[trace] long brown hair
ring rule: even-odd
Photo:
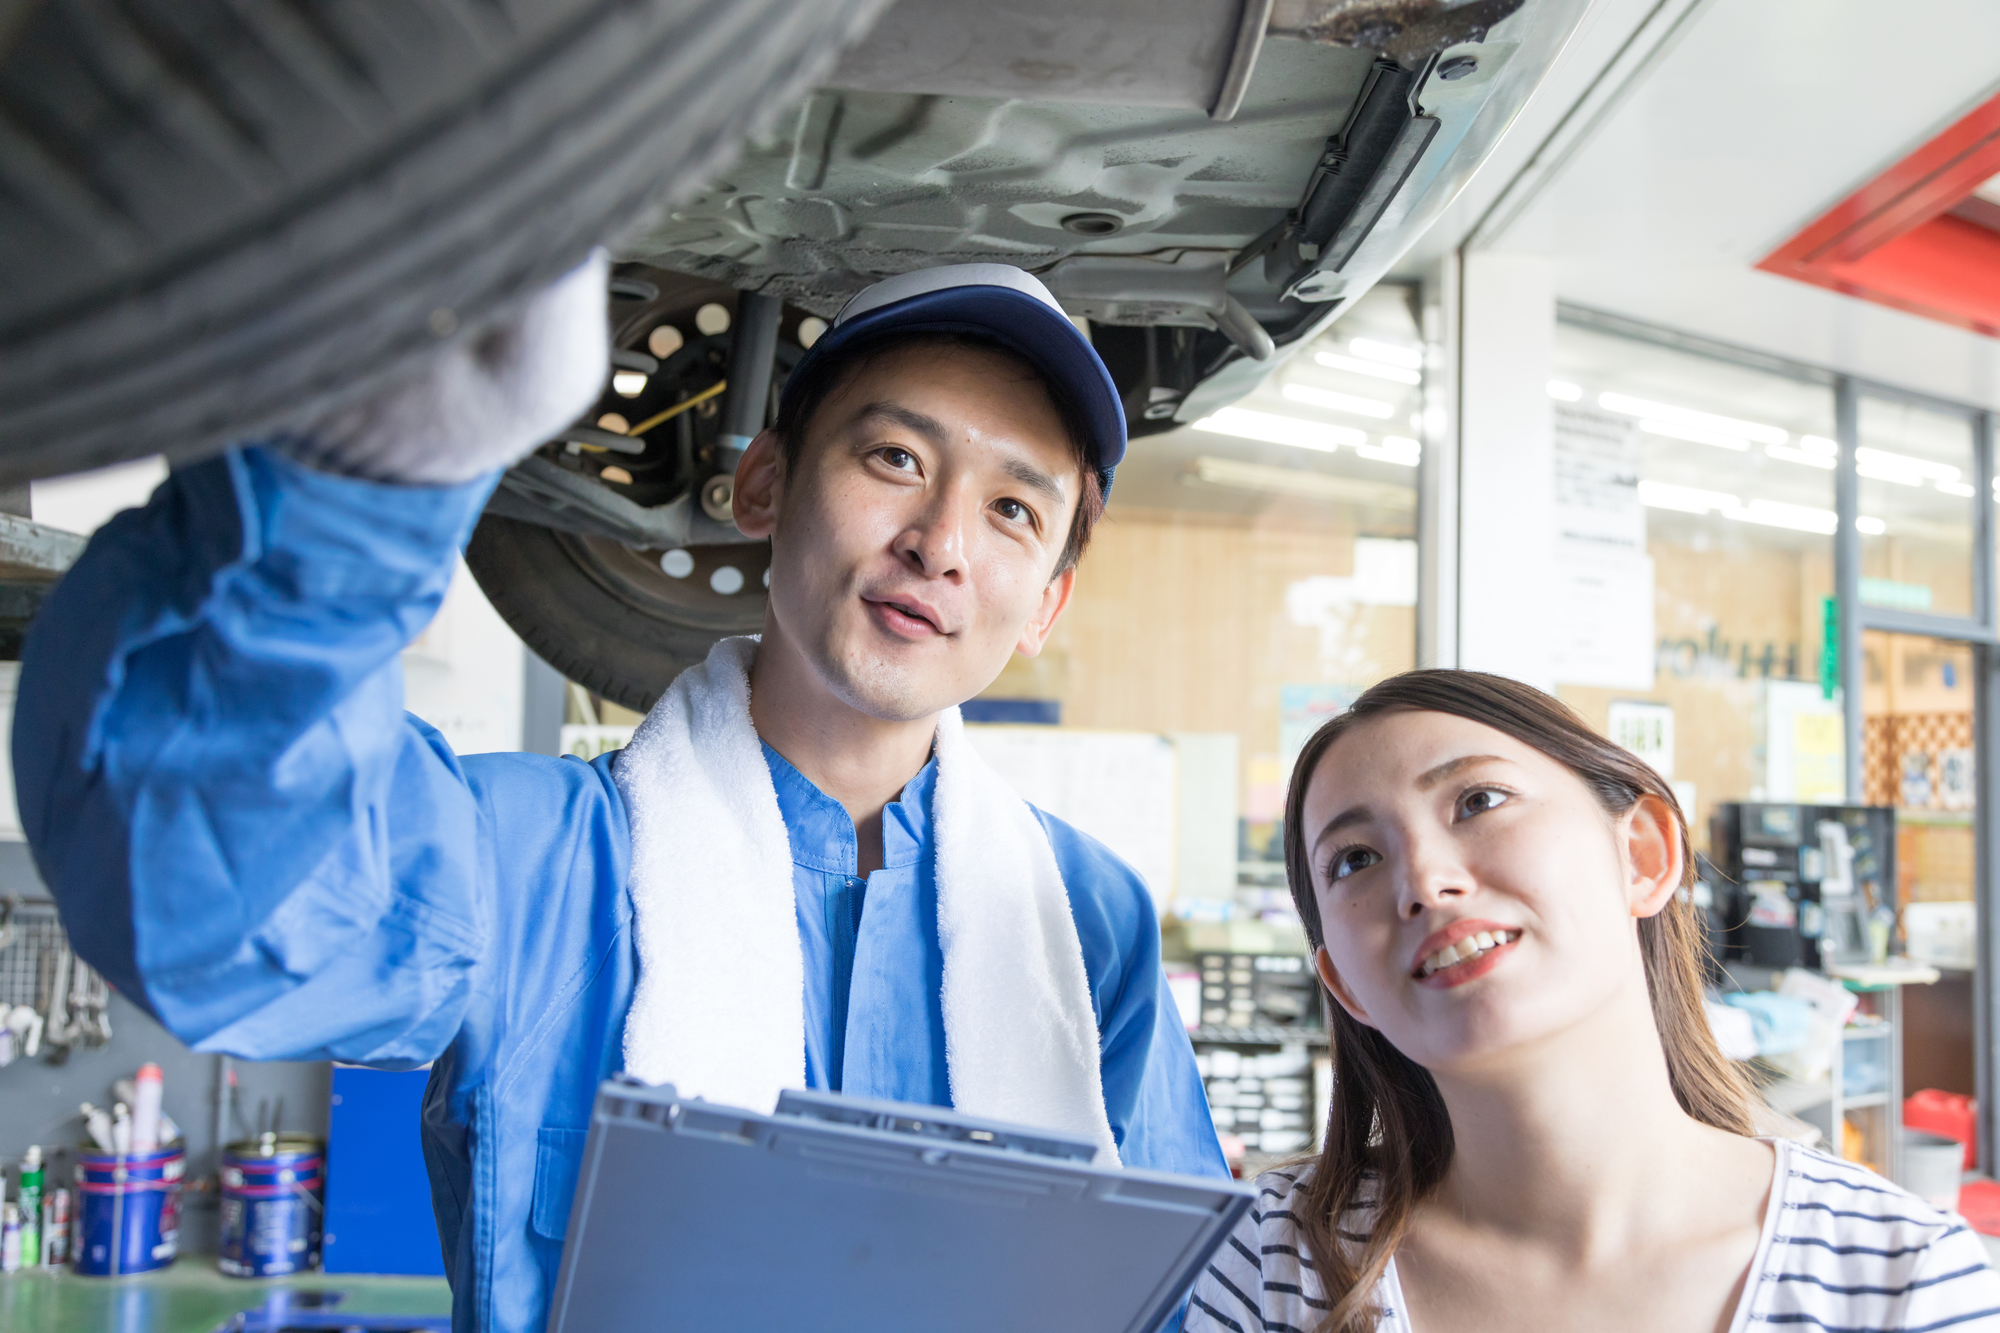
[[[1628,812],[1644,795],[1660,798],[1674,813],[1684,864],[1681,888],[1663,911],[1637,924],[1651,1004],[1675,1096],[1691,1119],[1745,1136],[1753,1132],[1747,1086],[1715,1044],[1701,1004],[1707,940],[1688,891],[1694,875],[1684,815],[1668,783],[1654,769],[1592,730],[1565,704],[1533,688],[1500,676],[1463,670],[1416,670],[1388,678],[1365,691],[1350,708],[1321,727],[1303,748],[1292,775],[1284,826],[1287,874],[1295,904],[1315,950],[1324,942],[1302,816],[1306,791],[1315,770],[1340,737],[1366,720],[1402,710],[1450,714],[1492,727],[1570,768],[1614,818]],[[1417,1206],[1441,1186],[1454,1156],[1453,1129],[1442,1097],[1430,1073],[1395,1048],[1380,1032],[1355,1020],[1329,994],[1326,998],[1334,1069],[1333,1095],[1323,1151],[1294,1213],[1330,1306],[1323,1333],[1372,1333],[1379,1317],[1372,1292],[1413,1220]],[[1377,1211],[1367,1236],[1340,1231],[1342,1214],[1371,1205]]]

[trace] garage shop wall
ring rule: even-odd
[[[64,1154],[82,1140],[78,1103],[111,1104],[111,1084],[151,1060],[165,1073],[164,1106],[187,1136],[190,1190],[182,1243],[191,1253],[214,1251],[217,1211],[211,1186],[218,1145],[251,1133],[261,1115],[273,1117],[282,1103],[285,1130],[325,1136],[331,1068],[323,1063],[231,1061],[237,1092],[217,1105],[224,1086],[222,1057],[191,1052],[136,1005],[114,992],[110,1008],[111,1042],[99,1050],[75,1050],[61,1066],[26,1057],[0,1069],[0,1166],[12,1173],[30,1143],[56,1154],[50,1180],[66,1181],[72,1159]],[[461,565],[439,615],[403,656],[407,708],[431,723],[462,753],[520,748],[523,738],[525,651]],[[161,460],[151,459],[103,471],[32,483],[31,516],[38,521],[88,535],[121,509],[143,504],[167,472]],[[47,897],[19,829],[10,767],[0,753],[0,896]],[[10,732],[18,663],[0,664],[0,724]]]

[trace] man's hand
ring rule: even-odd
[[[509,464],[575,420],[600,394],[610,365],[606,308],[607,257],[601,251],[511,314],[464,337],[367,398],[303,418],[290,426],[280,445],[294,457],[321,470],[374,480],[449,486]]]

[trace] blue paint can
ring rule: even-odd
[[[80,1152],[75,1172],[78,1199],[75,1221],[74,1272],[88,1276],[116,1276],[158,1269],[172,1263],[176,1255],[181,1189],[185,1166],[185,1153],[179,1146],[129,1155]]]
[[[243,1277],[279,1276],[318,1268],[320,1261],[325,1172],[325,1147],[318,1139],[269,1134],[229,1145],[223,1152],[221,1172],[221,1223],[218,1266],[224,1275]]]

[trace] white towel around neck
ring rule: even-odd
[[[767,1111],[783,1088],[804,1086],[803,962],[797,930],[789,840],[759,738],[750,720],[748,675],[757,640],[733,637],[717,644],[705,662],[682,673],[643,722],[613,768],[632,828],[631,895],[640,972],[623,1036],[626,1072],[712,1101]],[[1067,892],[1044,828],[1029,805],[971,749],[955,707],[939,717],[933,818],[947,1067],[954,1107],[969,1114],[1087,1136],[1099,1145],[1099,1162],[1118,1161],[1102,1097],[1098,1032]]]

